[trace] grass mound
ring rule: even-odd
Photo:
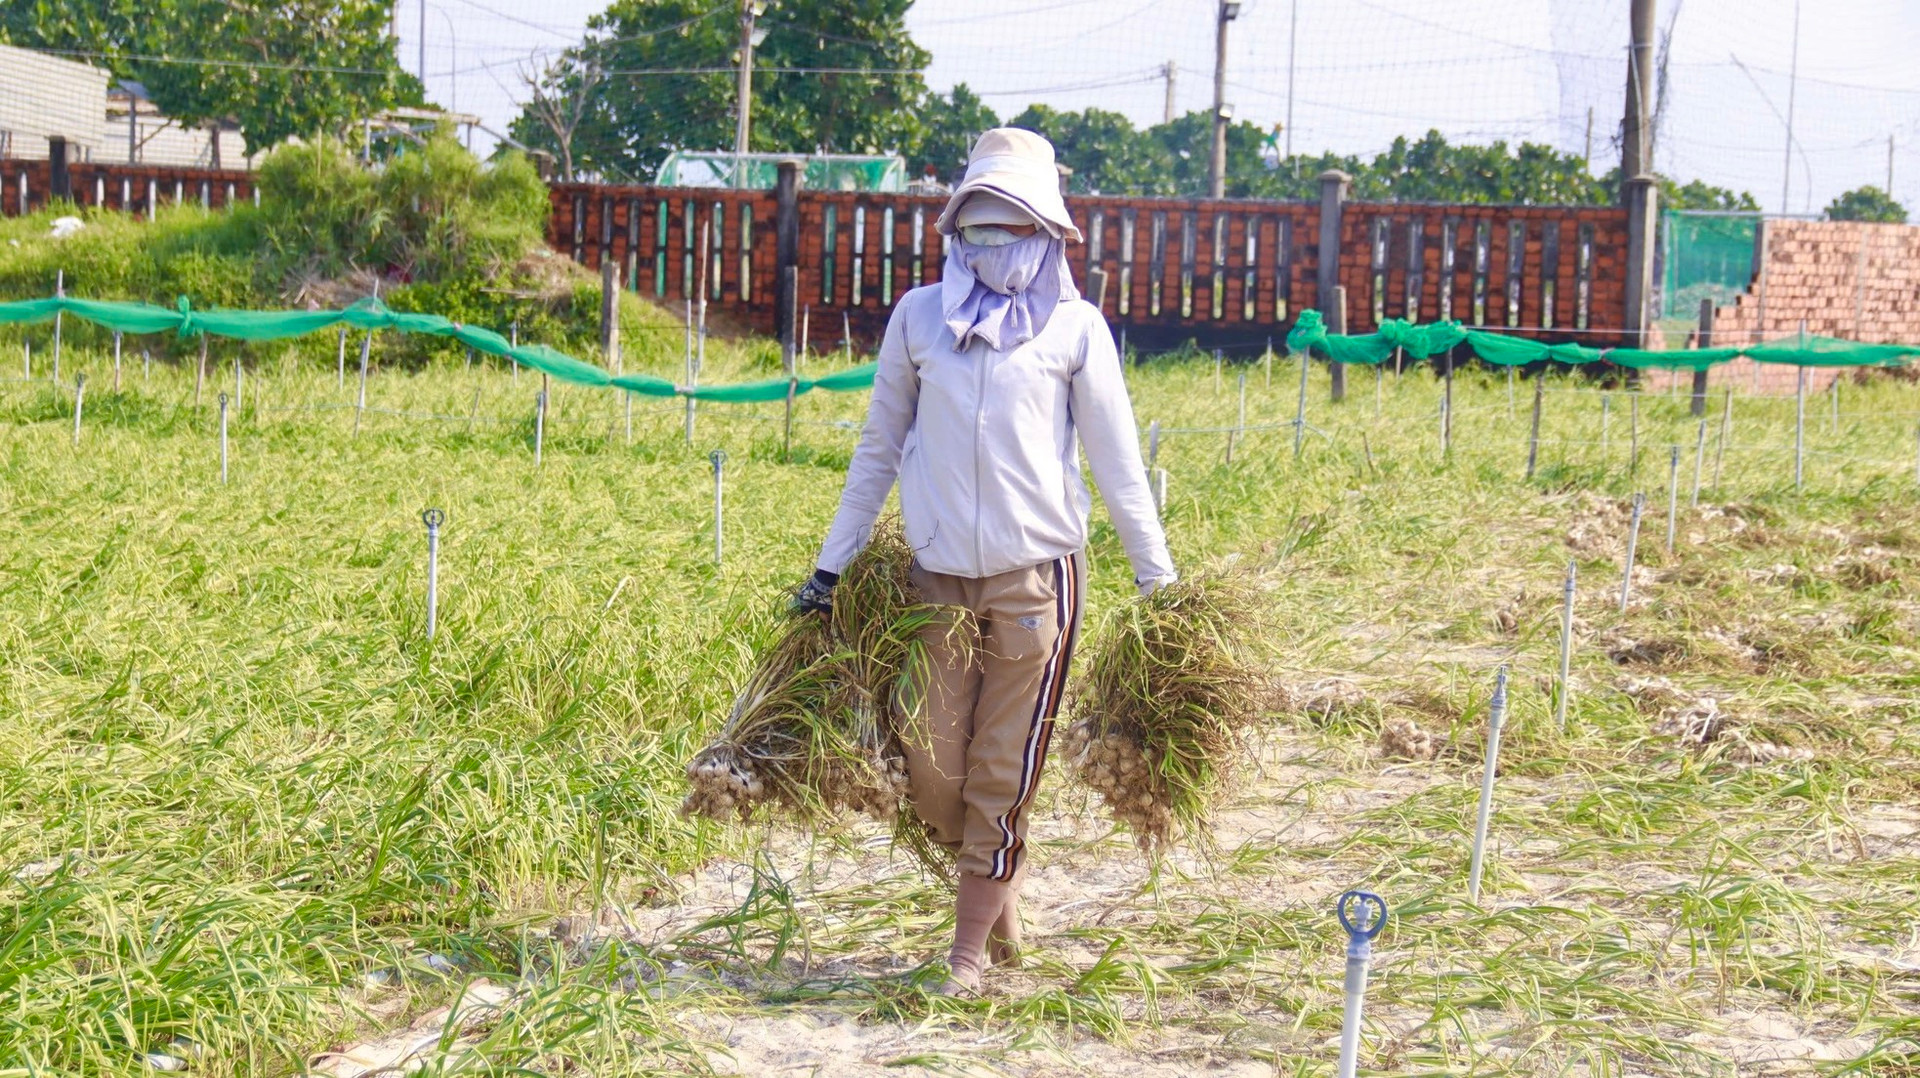
[[[1226,790],[1248,750],[1247,736],[1257,720],[1266,684],[1236,643],[1255,623],[1253,593],[1243,580],[1226,574],[1182,581],[1114,610],[1091,644],[1087,686],[1075,697],[1065,748],[1069,766],[1079,780],[1100,794],[1114,821],[1129,828],[1144,852],[1162,850],[1182,834],[1199,833],[1211,807]]]
[[[946,608],[921,601],[909,579],[912,553],[896,523],[879,526],[870,544],[841,574],[830,616],[797,615],[785,622],[738,692],[728,720],[713,742],[693,757],[686,770],[690,788],[681,809],[684,815],[745,819],[764,804],[787,811],[803,823],[815,823],[849,810],[893,824],[906,845],[924,861],[938,859],[920,830],[908,800],[909,782],[903,744],[907,679],[923,654],[921,631],[951,615]]]

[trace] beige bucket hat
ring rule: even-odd
[[[972,148],[964,178],[954,191],[935,225],[940,233],[950,235],[957,231],[955,216],[970,195],[978,191],[992,192],[1024,208],[1050,233],[1071,242],[1083,242],[1082,234],[1071,220],[1059,190],[1060,183],[1053,145],[1040,134],[1020,128],[1003,127],[983,131]]]

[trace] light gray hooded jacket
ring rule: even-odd
[[[896,305],[882,344],[867,423],[851,463],[842,500],[817,562],[820,569],[837,574],[863,548],[897,478],[905,535],[925,570],[975,579],[1040,564],[1082,550],[1087,542],[1091,497],[1080,470],[1081,445],[1139,583],[1145,591],[1176,577],[1139,452],[1137,428],[1110,333],[1098,309],[1080,298],[1059,303],[1037,336],[1008,350],[995,350],[975,337],[959,349],[944,316],[940,284],[910,290]]]

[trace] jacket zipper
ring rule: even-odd
[[[985,389],[987,382],[987,364],[991,359],[993,349],[985,346],[983,355],[977,365],[978,369],[976,392],[976,413],[973,426],[974,456],[975,460],[973,501],[974,505],[973,535],[975,554],[975,577],[985,576],[982,530],[982,514],[981,507],[983,499],[982,475],[983,467],[982,459],[983,444],[982,431],[985,415]]]

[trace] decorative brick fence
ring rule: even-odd
[[[144,216],[160,205],[193,202],[219,208],[240,201],[258,201],[252,173],[242,170],[218,170],[118,164],[75,163],[63,165],[51,160],[0,159],[0,215],[13,216],[34,212],[54,198],[65,198],[81,205],[123,210]]]
[[[1075,197],[1068,203],[1088,242],[1068,248],[1076,276],[1114,322],[1143,344],[1167,346],[1192,337],[1205,346],[1253,346],[1280,334],[1302,308],[1323,308],[1322,287],[1345,287],[1349,332],[1370,332],[1383,318],[1455,319],[1508,332],[1601,345],[1626,343],[1627,210],[1607,207],[1520,207],[1348,202],[1333,196],[1318,203]],[[778,331],[778,284],[783,263],[797,268],[797,311],[813,350],[838,348],[845,325],[860,342],[876,339],[898,294],[940,278],[944,248],[934,224],[945,199],[913,195],[794,191],[784,218],[778,192],[574,184],[554,185],[551,245],[586,266],[616,259],[627,287],[668,303],[684,303],[705,286],[709,304],[765,333]],[[1332,282],[1325,283],[1320,236],[1328,225],[1339,241]],[[778,236],[783,222],[792,230],[790,254],[783,260]],[[1104,291],[1088,269],[1104,271]]]

